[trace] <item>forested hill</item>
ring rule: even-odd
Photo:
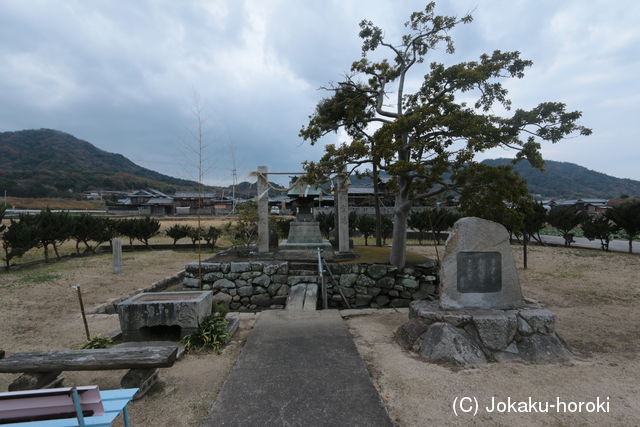
[[[78,139],[67,133],[49,129],[0,132],[0,190],[6,190],[9,195],[21,197],[38,197],[69,196],[69,192],[76,193],[94,189],[117,190],[127,190],[150,187],[171,193],[177,190],[191,190],[197,188],[197,183],[164,175],[137,165],[122,155],[107,152],[99,149],[88,142]]]
[[[640,198],[640,181],[613,177],[572,163],[546,160],[543,172],[531,167],[527,161],[521,161],[513,166],[515,171],[527,181],[529,191],[533,194],[538,194],[545,198],[564,198],[568,199],[587,198],[617,198],[624,194]],[[502,165],[512,165],[511,159],[500,158],[484,160],[483,163],[493,166]]]

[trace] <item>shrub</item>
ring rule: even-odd
[[[213,313],[205,318],[200,324],[197,330],[191,334],[183,337],[182,341],[186,353],[196,351],[208,351],[212,350],[218,352],[225,343],[228,335],[227,330],[228,321],[223,316]]]
[[[548,222],[563,233],[563,237],[565,241],[565,246],[569,246],[573,241],[574,236],[571,232],[571,230],[579,225],[586,220],[586,213],[582,211],[578,211],[572,206],[553,207],[548,214],[547,217]]]
[[[5,268],[8,270],[12,259],[23,255],[32,248],[36,247],[38,240],[38,235],[37,230],[33,223],[28,221],[23,221],[23,217],[18,221],[11,219],[8,227],[2,225],[2,228],[6,230],[2,236],[2,246],[4,253]]]
[[[216,242],[218,238],[222,235],[222,230],[219,229],[213,226],[209,226],[203,234],[202,237],[206,242],[208,246],[210,246],[212,249],[215,248]]]
[[[189,231],[190,227],[188,226],[180,225],[176,224],[171,227],[164,232],[169,237],[173,239],[173,246],[175,246],[178,240],[184,238],[189,237]]]
[[[113,344],[113,340],[111,338],[100,335],[96,335],[90,340],[83,344],[81,348],[84,349],[101,349],[106,348]]]
[[[368,238],[375,233],[376,226],[376,222],[375,217],[368,215],[363,215],[358,217],[357,223],[357,227],[358,231],[362,234],[365,240],[365,246],[368,246]]]
[[[628,252],[632,254],[632,243],[634,238],[640,234],[640,200],[631,199],[616,205],[607,211],[607,216],[616,224],[617,228],[624,230],[628,241],[629,247]]]
[[[319,223],[319,227],[322,234],[326,239],[329,239],[331,231],[335,228],[335,216],[333,212],[325,213],[326,212],[321,212],[316,215],[315,220]]]
[[[597,215],[586,220],[581,226],[585,237],[590,240],[599,239],[601,243],[601,249],[605,251],[609,251],[609,245],[611,237],[616,227],[610,222],[609,218],[603,215]]]

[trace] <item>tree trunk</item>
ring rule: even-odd
[[[410,179],[404,176],[398,176],[398,182],[399,190],[396,194],[395,198],[394,215],[394,220],[390,261],[391,265],[400,268],[404,267],[406,259],[406,248],[407,226],[407,222],[412,202],[409,197]]]
[[[48,262],[49,258],[48,251],[48,244],[43,244],[44,248],[45,262]]]
[[[528,251],[528,246],[527,246],[529,238],[528,239],[528,235],[525,231],[523,234],[523,263],[524,269],[528,269],[528,254],[527,249]]]
[[[376,161],[372,162],[373,179],[374,199],[374,203],[376,223],[376,229],[375,233],[376,241],[376,246],[382,246],[382,221],[381,217],[379,196],[378,173]]]
[[[58,251],[57,245],[55,242],[51,245],[53,246],[56,257],[57,260],[59,261],[61,259]]]
[[[633,237],[630,237],[629,240],[629,254],[632,254],[632,247]]]

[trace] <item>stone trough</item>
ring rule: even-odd
[[[155,292],[138,294],[119,304],[117,308],[124,341],[143,341],[157,339],[165,339],[176,340],[196,331],[201,321],[212,312],[213,295],[212,291],[187,291],[185,292]]]

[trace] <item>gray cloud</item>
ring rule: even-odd
[[[208,182],[229,182],[231,166],[230,146],[234,146],[241,180],[260,163],[274,170],[298,170],[301,160],[318,158],[322,149],[300,142],[297,133],[324,93],[317,88],[339,78],[359,56],[358,22],[365,17],[381,25],[390,37],[399,36],[410,12],[424,7],[420,1],[401,2],[352,0],[313,2],[267,0],[263,1],[67,1],[61,2],[8,0],[0,3],[0,130],[48,127],[71,133],[109,151],[121,153],[142,165],[174,176],[193,177],[186,142],[195,123],[190,113],[194,93],[198,94],[206,123],[210,171]],[[640,100],[637,78],[640,66],[636,51],[640,34],[634,19],[640,12],[637,2],[525,1],[486,1],[456,0],[440,4],[439,13],[460,15],[472,10],[476,21],[455,30],[457,52],[453,58],[438,52],[433,58],[450,62],[477,58],[478,54],[496,49],[519,50],[535,64],[524,80],[508,83],[515,106],[531,107],[541,101],[558,100],[584,112],[584,123],[594,128],[594,136],[566,141],[543,149],[546,158],[575,162],[616,176],[640,179],[635,159],[640,158],[640,148],[635,142],[635,108]],[[509,154],[494,150],[485,157]],[[328,136],[327,142],[334,142],[338,136]]]

